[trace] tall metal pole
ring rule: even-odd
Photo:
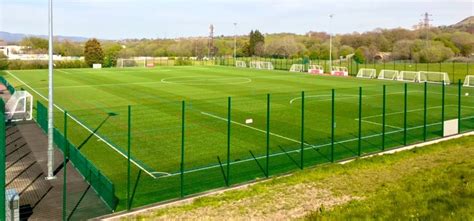
[[[236,30],[237,32],[237,23],[233,23],[234,25],[234,51],[233,55],[234,59],[234,63],[235,63],[236,57],[236,49],[237,35]]]
[[[331,73],[332,69],[332,36],[331,29],[329,30],[330,40],[330,45],[329,60],[329,73]],[[331,28],[332,19],[334,15],[335,14],[330,14],[329,17],[330,17],[330,21],[329,24]]]
[[[47,150],[48,158],[47,166],[48,168],[48,173],[46,179],[50,180],[55,179],[53,166],[54,158],[53,134],[54,130],[53,117],[54,119],[53,112],[54,105],[53,94],[53,4],[52,0],[49,0],[49,18],[48,16],[49,24],[49,79],[49,83],[48,88],[49,86],[48,99],[48,152]]]

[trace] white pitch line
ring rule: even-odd
[[[377,114],[379,115],[374,115],[370,116],[362,117],[362,119],[368,119],[372,118],[381,117],[384,115],[382,114]],[[399,111],[401,112],[394,112],[386,114],[386,116],[390,116],[400,114],[404,114],[404,111]],[[423,108],[419,108],[421,109],[416,109],[408,110],[407,113],[411,112],[422,111],[425,109]],[[427,108],[428,109],[435,109],[442,108],[442,106],[436,106]],[[459,107],[456,105],[445,105],[445,107]],[[474,109],[474,107],[466,107],[468,106],[462,108],[470,108]],[[355,119],[358,120],[358,118]]]
[[[383,124],[371,121],[365,120],[361,120],[362,122],[376,125],[381,126],[383,126]],[[385,126],[388,127],[401,130],[402,129],[404,128],[399,127],[386,124]],[[358,119],[354,119],[357,121],[358,121]]]
[[[116,148],[116,147],[100,136],[92,130],[82,123],[72,115],[69,115],[74,121],[83,127],[89,132],[95,136],[100,140],[105,143],[111,148],[121,155],[125,158],[129,157],[123,153]],[[46,101],[48,101],[48,99],[40,93],[27,84],[9,71],[5,71],[7,73],[13,77],[25,86],[27,87]],[[157,177],[152,174],[157,172],[151,172],[147,170],[140,165],[135,160],[131,159],[131,162],[137,166],[139,168],[147,173],[147,174],[156,179]],[[64,113],[65,112],[62,108],[55,104],[53,104],[57,109]]]

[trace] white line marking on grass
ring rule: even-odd
[[[362,117],[362,119],[368,119],[372,118],[381,117],[384,115],[382,114],[377,114],[379,115],[374,115],[370,116]],[[386,114],[386,116],[388,116],[400,114],[404,114],[404,111],[399,111],[401,112],[394,112]],[[408,110],[407,113],[412,112],[422,111],[425,109],[423,108],[419,108],[421,109],[416,109]],[[427,108],[428,109],[435,109],[442,108],[442,106],[436,106]],[[459,107],[456,105],[445,105],[445,107]],[[470,108],[474,109],[474,107],[462,107],[465,108]],[[354,119],[357,120],[358,120],[358,118]]]
[[[156,84],[160,84],[163,82],[155,81],[151,82],[147,81],[149,82],[140,82],[122,83],[104,84],[81,85],[67,86],[57,86],[53,87],[56,89],[71,88],[76,88],[95,87],[111,86],[132,85],[139,85]],[[48,89],[48,87],[40,87],[42,88],[37,88],[40,89]]]
[[[127,155],[126,155],[120,151],[113,145],[108,141],[100,136],[92,130],[82,123],[72,115],[69,115],[73,120],[84,128],[89,132],[108,145],[108,146],[127,159]],[[9,71],[5,71],[14,78],[25,86],[27,87],[46,101],[48,101],[48,98],[47,98],[27,84]],[[156,179],[157,177],[153,174],[158,172],[151,172],[147,170],[134,160],[132,158],[131,161],[134,164],[139,168],[147,173],[147,174]],[[64,111],[62,108],[55,104],[53,104],[57,109],[64,113]],[[165,174],[169,174],[167,173],[162,173]]]
[[[371,121],[365,120],[361,120],[362,122],[376,125],[381,126],[383,126],[383,124]],[[404,128],[399,127],[386,124],[385,126],[391,128],[397,129],[399,130]],[[354,119],[357,120],[358,122],[358,119]]]
[[[194,76],[182,76],[180,77],[170,77],[161,79],[162,84],[163,83],[170,84],[193,85],[225,85],[242,84],[251,83],[252,79],[245,77],[211,77],[213,78]],[[173,82],[172,79],[184,79]],[[212,83],[206,83],[206,81],[210,81]],[[188,78],[192,78],[189,80],[184,80]],[[221,82],[218,81],[221,80],[225,80]],[[198,82],[196,83],[191,83],[193,82]],[[233,81],[236,80],[237,78],[237,81]],[[201,82],[203,83],[198,83]]]
[[[360,97],[357,95],[340,95],[336,98],[339,100],[340,99],[346,99],[356,97]],[[311,98],[326,97],[330,97],[333,95],[311,95],[309,96],[305,96],[305,100],[307,98]],[[301,100],[303,98],[299,97],[294,97],[296,98],[291,99],[289,103],[291,104],[295,101],[297,100]],[[333,99],[325,99],[323,100],[316,100],[319,101],[329,101]],[[364,95],[363,97],[365,97]]]

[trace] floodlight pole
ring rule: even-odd
[[[329,73],[331,73],[332,69],[332,36],[331,29],[332,19],[334,15],[335,14],[330,14],[329,17],[330,19],[329,24],[330,28],[329,26],[330,43],[330,47],[329,60]]]
[[[237,23],[233,23],[234,25],[234,54],[233,52],[234,59],[234,63],[236,59],[236,44],[237,38],[236,40],[237,36],[236,30],[237,28]]]
[[[53,117],[54,119],[53,112],[54,105],[53,94],[53,4],[53,0],[49,0],[48,19],[49,31],[48,36],[49,34],[49,72],[48,79],[49,77],[48,104],[48,148],[47,152],[48,162],[47,161],[48,173],[46,179],[48,180],[55,179],[53,167],[54,159],[54,153],[53,140],[54,142],[53,135],[54,131]]]

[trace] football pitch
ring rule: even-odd
[[[274,175],[318,164],[338,161],[415,143],[442,137],[444,120],[461,119],[460,131],[474,131],[474,89],[454,85],[407,83],[392,81],[346,77],[320,76],[276,70],[257,70],[218,66],[171,66],[167,67],[107,69],[65,69],[55,70],[55,127],[62,132],[64,123],[63,110],[68,112],[68,137],[75,146],[115,184],[116,194],[120,200],[118,210],[125,209],[127,194],[127,148],[130,142],[132,164],[131,176],[133,199],[132,206],[135,207]],[[27,90],[41,103],[47,104],[47,70],[6,71],[3,76],[15,86]]]

